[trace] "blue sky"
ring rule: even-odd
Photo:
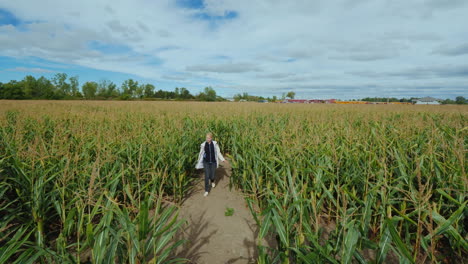
[[[455,98],[458,94],[468,97],[468,28],[466,24],[468,0],[416,0],[412,1],[394,0],[339,0],[335,1],[313,0],[282,1],[278,0],[228,0],[96,1],[86,0],[75,2],[52,0],[37,1],[23,0],[10,1],[0,0],[0,81],[18,80],[27,75],[52,77],[55,73],[64,72],[71,76],[79,76],[80,83],[105,79],[120,83],[129,78],[156,85],[157,89],[172,90],[176,87],[186,87],[195,94],[207,86],[212,86],[220,95],[228,97],[243,92],[266,96],[280,95],[293,90],[299,98],[329,98],[348,99],[372,96]]]
[[[9,25],[18,26],[20,23],[20,19],[19,19],[13,14],[7,10],[4,9],[0,9],[0,25]]]

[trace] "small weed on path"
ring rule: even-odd
[[[234,213],[234,209],[232,208],[227,207],[225,212],[225,216],[232,216]]]

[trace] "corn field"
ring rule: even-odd
[[[157,102],[0,101],[0,263],[105,263],[182,263],[187,261],[172,255],[173,250],[186,241],[174,241],[173,236],[186,220],[177,217],[178,206],[187,193],[197,172],[194,168],[199,148],[206,132],[212,131],[232,164],[231,186],[242,191],[258,227],[258,263],[464,263],[468,252],[467,191],[466,162],[468,139],[468,108],[464,106],[362,105],[313,105],[234,103]]]

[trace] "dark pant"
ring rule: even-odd
[[[210,191],[210,179],[211,181],[211,182],[215,182],[215,178],[216,162],[211,163],[204,161],[203,163],[205,171],[205,191],[208,192]]]

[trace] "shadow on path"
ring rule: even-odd
[[[204,252],[200,250],[203,245],[210,242],[210,238],[218,232],[218,230],[211,230],[207,235],[205,231],[209,224],[203,217],[203,212],[200,216],[194,219],[193,217],[189,217],[188,222],[188,226],[175,236],[175,241],[183,239],[188,241],[181,246],[181,251],[179,252],[177,257],[188,258],[192,263],[197,263],[201,255],[208,252]]]

